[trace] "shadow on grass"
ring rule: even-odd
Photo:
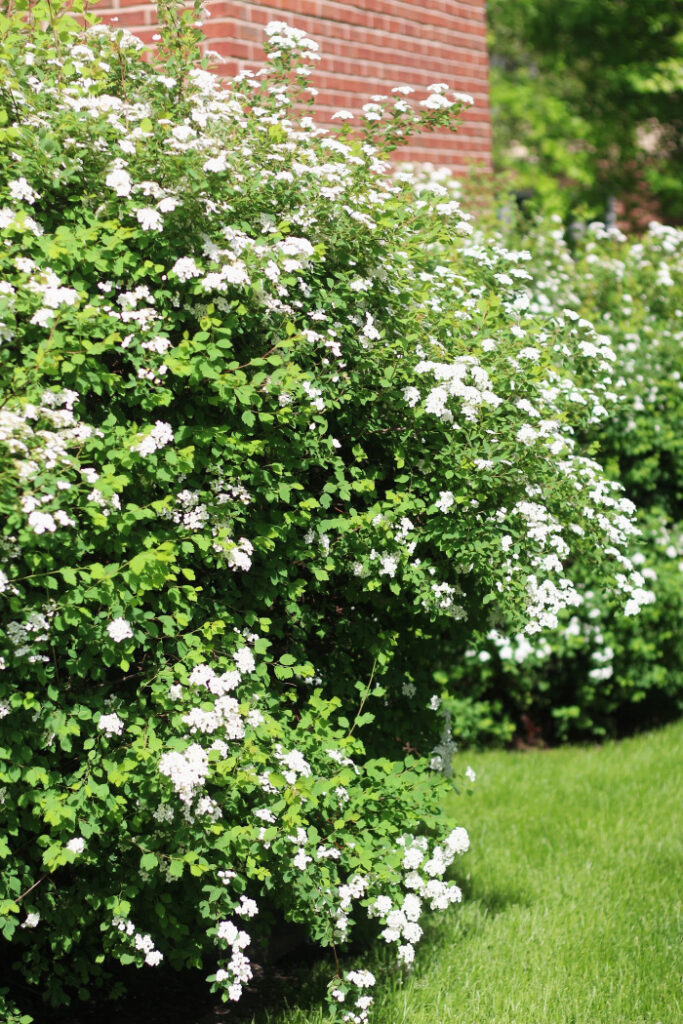
[[[481,916],[485,918],[494,918],[514,907],[531,907],[534,902],[527,891],[509,886],[491,886],[483,885],[479,879],[469,879],[459,883],[463,893],[463,907],[469,905],[476,905],[480,911]]]

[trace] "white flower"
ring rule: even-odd
[[[287,782],[291,785],[295,784],[297,776],[311,777],[311,767],[300,752],[295,749],[286,754],[282,754],[280,750],[276,750],[276,755],[283,766],[287,769],[283,774]]]
[[[181,257],[175,263],[170,271],[177,276],[179,280],[183,282],[195,277],[200,276],[202,272],[192,257]]]
[[[130,195],[132,188],[132,183],[131,178],[127,171],[119,167],[111,171],[108,175],[105,180],[106,185],[115,190],[116,194],[121,197],[126,197]]]
[[[451,107],[452,103],[442,95],[438,93],[432,93],[428,98],[420,102],[420,106],[432,110],[445,109]]]
[[[36,928],[40,920],[40,912],[29,912],[24,920],[21,925],[22,929],[23,928],[31,929]]]
[[[235,910],[236,913],[243,917],[250,918],[254,917],[258,912],[258,907],[255,901],[242,895],[240,898],[240,905]]]
[[[412,893],[408,893],[404,899],[402,907],[403,912],[408,921],[416,922],[420,917],[422,910],[422,906],[421,901],[418,896]]]
[[[125,618],[119,617],[108,624],[107,629],[107,633],[111,639],[118,643],[128,639],[133,638],[133,631],[129,622]]]
[[[385,555],[381,557],[380,564],[379,575],[386,575],[392,578],[395,576],[399,563],[399,555],[396,554],[392,555]]]
[[[97,728],[103,731],[107,736],[120,735],[124,728],[124,721],[115,713],[105,715],[101,715],[97,724]]]
[[[520,350],[518,354],[518,358],[528,359],[533,362],[538,361],[540,357],[540,353],[538,349],[534,347],[529,346]]]
[[[173,431],[169,424],[162,421],[157,420],[154,426],[148,435],[135,445],[132,446],[132,451],[137,451],[141,456],[146,456],[165,446],[173,441]]]
[[[256,665],[253,653],[250,648],[244,647],[233,654],[233,659],[238,669],[241,673],[249,673],[255,670]]]
[[[28,519],[29,525],[35,533],[39,535],[48,532],[55,532],[57,526],[54,518],[51,514],[38,511],[34,511],[29,514]]]
[[[423,851],[416,847],[412,847],[405,851],[403,862],[403,867],[407,870],[413,870],[419,867],[424,859],[424,855]]]
[[[32,206],[40,196],[28,183],[23,176],[9,183],[9,189],[11,197],[16,200],[28,202]]]
[[[312,862],[312,858],[305,853],[305,847],[300,847],[292,862],[295,867],[302,871],[306,869],[307,864]]]
[[[278,249],[286,256],[301,258],[301,257],[308,258],[314,254],[314,250],[313,246],[307,239],[294,236],[290,236],[278,243]]]
[[[469,848],[470,843],[467,831],[461,827],[457,827],[450,833],[445,842],[446,849],[452,854],[464,854]]]
[[[194,129],[186,125],[181,125],[173,128],[171,132],[172,135],[176,141],[183,143],[187,142],[195,133]]]
[[[225,941],[230,945],[236,945],[239,934],[239,931],[233,922],[227,920],[225,921],[219,922],[217,929],[217,936]]]
[[[79,855],[85,850],[85,840],[81,837],[75,837],[68,841],[65,848],[67,849],[75,854]]]
[[[204,749],[197,744],[191,744],[181,753],[177,751],[170,751],[162,755],[159,762],[159,770],[161,774],[169,777],[181,801],[186,804],[190,803],[195,791],[204,781],[208,773],[209,763],[208,755]]]
[[[241,570],[248,571],[252,565],[251,557],[253,553],[253,546],[250,541],[243,537],[226,553],[226,559],[229,566],[233,571]]]
[[[163,227],[163,219],[161,215],[156,209],[150,208],[140,208],[135,211],[136,218],[143,230],[161,231]]]
[[[152,816],[157,821],[161,823],[172,821],[174,817],[174,810],[169,804],[159,803]]]
[[[516,437],[518,441],[526,445],[532,444],[538,437],[536,430],[526,423],[517,432]]]
[[[441,512],[445,513],[454,505],[455,501],[454,494],[450,491],[441,491],[439,498],[435,505]]]
[[[215,675],[213,668],[203,663],[194,667],[188,678],[188,682],[192,685],[208,686]]]
[[[221,277],[228,283],[237,285],[250,283],[250,281],[245,264],[237,259],[234,263],[224,266],[221,272]]]
[[[161,213],[173,212],[179,205],[179,200],[171,196],[168,196],[159,201],[158,208]]]
[[[76,526],[75,521],[66,513],[62,510],[57,510],[54,514],[55,521],[63,526]]]
[[[403,928],[403,937],[410,943],[418,943],[423,933],[422,929],[416,922],[408,922]]]
[[[642,606],[646,604],[650,604],[655,602],[655,595],[653,591],[647,591],[640,588],[637,588],[632,591],[631,597],[626,603],[624,610],[624,616],[630,616],[638,614]]]
[[[385,917],[392,909],[393,905],[391,899],[385,895],[379,895],[369,910],[375,915]]]
[[[203,166],[203,170],[206,172],[218,173],[226,170],[228,166],[225,152],[221,152],[218,157],[212,158],[206,161]]]
[[[398,950],[398,957],[399,961],[404,963],[406,966],[410,966],[414,962],[415,956],[414,947],[410,944],[403,945],[399,945]]]
[[[364,970],[359,970],[357,971],[349,971],[346,975],[346,980],[359,988],[366,988],[374,986],[376,982],[375,976],[370,971]]]

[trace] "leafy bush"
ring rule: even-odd
[[[195,61],[199,34],[173,4],[162,5],[160,61],[125,32],[80,26],[64,11],[41,3],[1,21],[0,193],[2,346],[0,428],[3,528],[0,726],[4,940],[23,978],[57,1004],[107,981],[112,964],[208,968],[213,988],[235,1001],[252,974],[247,952],[283,919],[300,923],[321,946],[343,946],[356,922],[373,917],[403,963],[412,963],[421,913],[459,901],[461,891],[443,875],[469,839],[442,811],[453,740],[432,675],[445,651],[455,656],[503,621],[533,636],[580,600],[569,569],[580,564],[636,609],[648,596],[624,552],[633,534],[632,505],[573,439],[608,414],[615,353],[588,323],[528,316],[505,296],[506,280],[526,281],[528,254],[495,243],[461,258],[452,240],[472,230],[456,201],[387,174],[386,154],[411,132],[455,123],[465,98],[437,83],[416,103],[404,88],[364,106],[359,131],[319,129],[304,105],[316,45],[281,22],[268,26],[268,67],[224,85]],[[366,1020],[373,977],[360,969],[334,979],[330,999],[342,1020]]]
[[[578,314],[599,325],[617,354],[616,396],[609,415],[584,433],[581,441],[592,446],[610,476],[621,481],[638,508],[641,535],[634,540],[630,558],[638,566],[650,598],[638,617],[629,616],[603,589],[586,566],[577,566],[575,578],[583,603],[560,616],[560,630],[547,630],[534,639],[504,628],[491,630],[486,645],[470,647],[464,660],[455,657],[442,676],[451,693],[448,704],[462,716],[463,704],[490,712],[493,703],[497,709],[492,721],[469,726],[468,741],[487,742],[496,726],[501,739],[514,723],[520,733],[534,731],[553,741],[619,734],[677,717],[683,710],[683,619],[681,615],[681,574],[683,551],[680,516],[683,427],[680,352],[683,335],[683,231],[653,223],[643,238],[628,240],[617,230],[595,223],[569,247],[558,219],[534,225],[527,239],[534,257],[527,265],[532,277],[521,289],[510,281],[508,301],[526,303],[531,316],[578,320]]]

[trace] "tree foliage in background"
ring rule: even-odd
[[[543,200],[562,210],[583,208],[589,216],[602,216],[611,195],[627,199],[640,191],[655,198],[666,221],[683,216],[683,103],[683,6],[679,0],[575,0],[564,4],[549,0],[488,0],[489,38],[494,134],[494,158],[497,169],[511,171],[517,187],[533,188]]]

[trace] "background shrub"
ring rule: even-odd
[[[462,706],[492,714],[501,741],[515,725],[521,738],[558,741],[627,733],[677,717],[683,708],[681,589],[682,556],[680,517],[683,422],[681,376],[683,232],[654,222],[641,238],[628,239],[617,230],[595,223],[568,244],[558,218],[526,225],[522,243],[531,245],[530,279],[516,294],[526,295],[529,311],[540,317],[582,314],[608,336],[617,356],[615,387],[618,398],[607,417],[592,425],[582,438],[611,477],[620,480],[638,509],[640,536],[634,540],[631,558],[637,564],[653,599],[636,618],[629,616],[582,566],[582,606],[562,613],[560,630],[545,631],[531,642],[526,636],[494,628],[484,646],[473,648],[442,675],[451,692],[450,703],[462,718]],[[483,717],[479,734],[470,726],[468,742],[491,742],[491,724]]]

